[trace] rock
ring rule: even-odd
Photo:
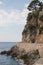
[[[37,8],[35,7],[36,8],[35,11],[32,11],[32,12],[28,13],[28,16],[27,16],[27,22],[22,33],[22,42],[28,42],[28,43],[43,43],[43,3],[42,6],[39,7],[42,8],[41,10],[40,9],[37,10]],[[28,6],[28,9],[32,8],[31,9],[34,9],[34,5],[36,6],[35,4],[40,1],[37,0],[37,2],[35,2],[36,0],[34,0],[34,2],[32,1],[32,4],[31,5],[30,6]],[[33,5],[31,6],[31,5]],[[35,3],[34,2],[35,2]],[[34,3],[34,4],[33,3]],[[38,4],[37,4],[38,5]],[[33,6],[33,7],[32,7]]]
[[[35,63],[37,59],[41,58],[40,57],[39,52],[38,50],[34,50],[26,54],[20,56],[22,57],[19,58],[23,59],[25,64],[27,65],[31,65]]]
[[[41,58],[37,60],[34,64],[35,65],[43,65],[43,58]]]
[[[6,55],[11,55],[12,51],[13,50],[8,50],[10,51],[6,51]]]
[[[8,53],[6,51],[2,51],[0,54],[3,54],[1,55]]]
[[[37,48],[35,49],[35,48],[33,50],[31,49],[31,50],[28,50],[28,52],[26,52],[26,49],[21,47],[21,45],[18,46],[17,45],[12,47],[9,51],[3,51],[3,52],[1,52],[1,54],[5,54],[10,56],[14,58],[20,59],[24,61],[24,64],[26,64],[26,65],[31,65],[34,64],[40,58],[40,55],[39,55],[40,53],[39,53],[39,49]],[[33,48],[32,45],[36,46],[37,47],[35,44],[30,44],[30,47],[32,47]],[[30,48],[28,48],[29,47],[29,44],[26,45],[28,46],[27,49],[30,49]],[[41,48],[42,46],[40,48]],[[22,44],[22,43],[21,43]],[[24,45],[25,45],[25,44]],[[40,45],[39,46],[40,46]],[[26,47],[26,46],[25,46]],[[20,47],[21,47],[21,48]]]
[[[43,58],[43,45],[40,49],[39,47],[39,53],[41,58]]]

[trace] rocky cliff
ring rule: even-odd
[[[28,7],[28,11],[29,10],[32,12],[28,13],[27,20],[27,22],[22,33],[22,40],[23,42],[27,42],[32,43],[30,42],[35,43],[35,42],[38,43],[43,43],[43,3],[37,0],[33,0]]]
[[[0,52],[0,54],[4,54],[13,57],[13,58],[22,59],[24,61],[24,64],[22,64],[23,65],[26,64],[26,65],[33,65],[39,58],[43,58],[43,44],[39,44],[39,43],[43,43],[43,3],[37,0],[32,0],[32,2],[30,3],[30,5],[28,6],[28,8],[31,11],[31,13],[28,13],[28,16],[27,16],[27,22],[22,33],[22,40],[23,42],[20,43],[17,43],[17,45],[13,46],[10,50],[7,51],[2,51],[2,52]],[[32,43],[35,43],[35,44],[32,44]],[[28,44],[27,42],[29,42]],[[35,42],[36,42],[36,43]],[[20,64],[21,65],[21,64]]]
[[[43,58],[43,44],[39,44],[35,43],[37,44],[33,44],[29,43],[31,44],[25,43],[18,43],[18,44],[14,46],[10,49],[7,51],[2,51],[0,54],[3,55],[12,56],[10,57],[15,58],[19,60],[23,60],[23,63],[25,64],[19,64],[22,65],[32,65],[37,62],[38,59]]]

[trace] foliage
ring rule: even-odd
[[[39,34],[41,34],[43,30],[43,27],[40,28],[39,21],[39,19],[41,23],[43,20],[43,15],[40,16],[40,12],[42,11],[43,7],[43,3],[38,0],[32,0],[32,1],[28,7],[28,10],[33,11],[30,13],[28,13],[27,20],[27,24],[26,24],[24,29],[22,33],[22,35],[26,35],[24,36],[27,41],[26,36],[28,39],[28,33],[29,35],[29,39],[33,44],[36,40],[36,37],[39,31]]]
[[[43,16],[42,14],[39,18],[40,21],[43,21]]]
[[[22,33],[22,35],[25,34],[26,35],[27,34],[27,30],[24,29]]]
[[[39,34],[41,34],[43,30],[43,27],[40,27],[39,32]]]
[[[27,17],[27,22],[31,20],[33,16],[32,15],[30,12]]]
[[[42,9],[42,2],[41,2],[38,0],[33,0],[28,7],[28,10],[33,11]]]

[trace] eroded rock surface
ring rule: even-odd
[[[43,43],[43,3],[41,3],[37,0],[33,0],[28,7],[28,9],[32,11],[33,12],[28,13],[27,20],[27,22],[22,33],[22,40],[23,42],[27,42],[32,43],[30,42],[35,43],[35,42],[38,43]],[[40,8],[37,8],[38,5]],[[38,4],[39,2],[40,6]],[[37,7],[36,5],[37,3]],[[36,9],[35,10],[35,8],[36,8]]]
[[[24,64],[29,65],[31,65],[35,63],[35,61],[39,59],[40,57],[38,49],[30,51],[28,51],[28,53],[24,50],[20,51],[18,47],[16,46],[12,47],[9,51],[2,51],[0,54],[5,54],[10,56],[14,58],[16,57],[18,59],[22,59],[24,62]]]

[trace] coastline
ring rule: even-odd
[[[32,43],[26,43],[18,42],[17,44],[7,51],[2,51],[0,54],[10,56],[13,58],[17,58],[15,59],[20,62],[21,65],[22,63],[27,65],[29,64],[30,65],[34,64],[39,58],[43,56],[42,51],[43,53],[43,44],[39,43],[41,44],[37,43],[39,44],[35,43],[34,44]],[[22,61],[23,61],[24,62],[22,62]]]

